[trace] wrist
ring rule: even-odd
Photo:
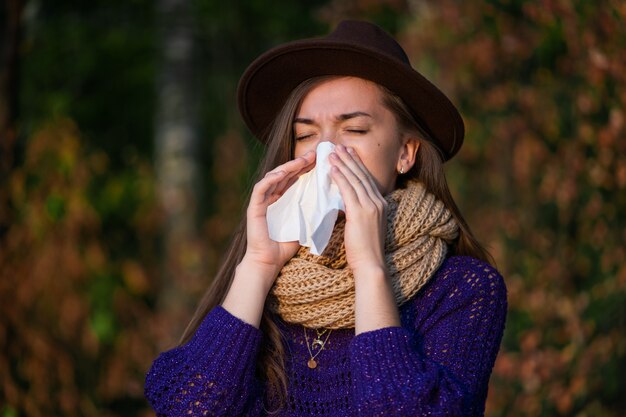
[[[275,265],[259,262],[246,256],[242,260],[236,267],[234,279],[240,278],[246,281],[248,286],[249,284],[256,289],[261,291],[267,296],[279,272]]]
[[[357,334],[382,328],[400,326],[400,317],[391,283],[385,268],[378,266],[372,266],[366,269],[354,271],[355,289],[355,334]]]
[[[387,270],[385,266],[379,263],[370,263],[368,264],[364,264],[358,265],[352,268],[352,270],[355,282],[355,286],[361,284],[365,282],[371,282],[372,280],[381,281],[387,281]]]
[[[265,301],[275,278],[270,271],[255,263],[243,260],[236,268],[232,282],[222,303],[222,307],[233,315],[259,329],[264,309]]]

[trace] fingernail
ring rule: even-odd
[[[338,155],[337,154],[333,152],[334,153],[330,153],[329,158],[336,159],[338,159]]]
[[[345,147],[343,145],[339,144],[336,146],[339,150],[344,151],[345,149]]]
[[[352,147],[348,147],[347,150],[350,154],[354,154],[354,149]]]

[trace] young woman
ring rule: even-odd
[[[404,51],[388,34],[368,22],[345,21],[328,37],[291,42],[268,51],[251,64],[239,83],[239,108],[249,128],[268,147],[245,216],[221,267],[177,348],[159,355],[146,378],[146,396],[159,416],[483,416],[488,382],[502,336],[506,313],[506,290],[501,276],[489,263],[488,253],[478,244],[450,195],[441,166],[461,148],[464,132],[463,120],[445,95],[411,67]],[[268,237],[267,208],[316,163],[315,146],[326,140],[336,145],[329,159],[332,180],[338,187],[345,206],[324,252],[318,257],[296,242],[275,242]]]

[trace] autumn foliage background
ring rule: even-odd
[[[370,18],[398,36],[415,66],[451,96],[465,119],[467,134],[464,147],[446,169],[452,190],[478,236],[490,248],[508,285],[510,309],[503,343],[491,380],[486,416],[562,416],[617,417],[626,415],[626,149],[626,2],[613,0],[367,1],[354,0],[250,2],[228,5],[208,0],[192,2],[184,15],[195,46],[192,63],[198,143],[191,155],[199,181],[183,201],[195,227],[179,230],[163,189],[167,179],[155,155],[162,155],[158,139],[163,77],[162,43],[172,15],[163,12],[162,2],[137,1],[49,2],[6,0],[0,13],[2,63],[0,75],[0,416],[152,416],[142,395],[144,373],[159,352],[175,344],[218,265],[223,250],[238,219],[260,149],[238,119],[234,98],[237,79],[247,64],[268,47],[294,38],[326,34],[342,17]]]

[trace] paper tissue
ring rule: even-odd
[[[310,252],[318,256],[322,253],[329,241],[337,218],[339,210],[346,210],[338,188],[332,181],[330,175],[330,165],[328,157],[335,147],[331,142],[320,142],[316,149],[316,166],[310,171],[302,175],[278,200],[268,207],[267,216],[269,235],[272,240],[280,242],[297,241],[303,246],[310,247]]]

